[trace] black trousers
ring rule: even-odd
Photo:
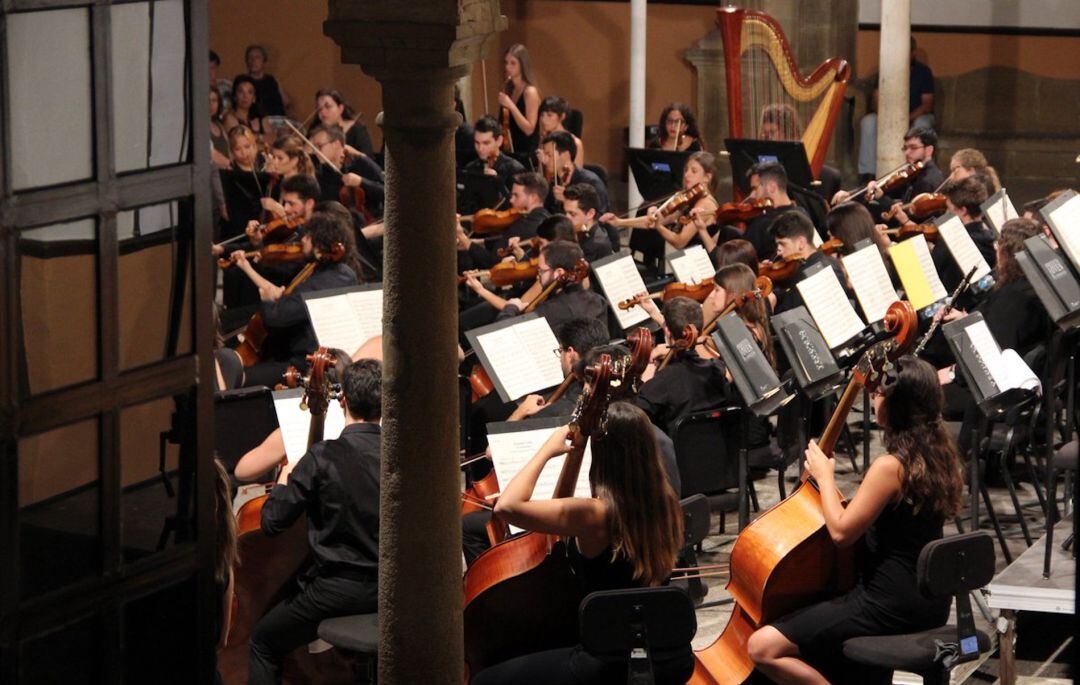
[[[296,648],[316,639],[318,624],[324,619],[338,616],[377,612],[377,580],[334,577],[316,578],[304,580],[299,592],[271,609],[255,626],[251,637],[249,660],[249,685],[279,683],[281,679],[281,665],[283,657]]]

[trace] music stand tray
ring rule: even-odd
[[[651,201],[682,189],[684,168],[687,160],[692,153],[681,151],[674,151],[646,148],[635,148],[627,147],[626,151],[631,171],[638,189],[644,199]]]

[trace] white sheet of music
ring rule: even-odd
[[[314,298],[306,300],[310,320],[318,342],[320,346],[342,349],[351,355],[366,341],[355,312],[346,295]]]
[[[703,246],[697,245],[684,249],[680,255],[669,257],[669,261],[677,281],[681,283],[695,284],[714,277],[716,270]]]
[[[594,264],[593,269],[621,327],[626,329],[649,319],[648,313],[639,305],[623,310],[618,308],[618,303],[646,291],[646,287],[631,255],[627,254],[622,257],[598,266]]]
[[[379,289],[356,291],[347,293],[346,297],[355,315],[363,339],[361,345],[374,337],[382,334],[383,298],[383,289]],[[351,354],[355,352],[359,345],[355,348],[345,350]]]
[[[1001,358],[1002,354],[985,321],[978,321],[966,327],[963,333],[968,339],[972,347],[985,366],[989,374],[1000,392],[1009,389],[1007,374],[1004,371]]]
[[[993,229],[996,234],[1000,235],[1001,228],[1006,222],[1019,216],[1004,188],[1002,188],[1000,198],[992,204],[985,207],[984,212],[984,217]]]
[[[898,299],[879,249],[876,245],[870,245],[850,254],[841,257],[854,291],[867,321],[872,323],[882,320],[890,305]]]
[[[826,267],[799,282],[797,287],[810,313],[830,348],[835,349],[861,332],[865,325],[851,305],[832,267]]]
[[[491,433],[488,437],[494,467],[500,486],[505,487],[536,454],[555,429],[550,427],[534,430],[524,430],[501,433]],[[553,494],[565,457],[559,456],[548,461],[536,483],[532,500],[549,500]],[[587,443],[584,453],[574,495],[578,497],[591,497],[588,475],[591,462],[591,443]],[[511,526],[512,533],[522,530]]]
[[[310,424],[310,413],[300,408],[301,393],[296,390],[287,390],[273,392],[274,406],[285,447],[286,455],[290,463],[297,461],[306,453]],[[323,438],[327,440],[339,437],[344,427],[345,417],[339,402],[331,399],[327,408]]]
[[[484,352],[491,366],[491,371],[501,382],[511,400],[516,400],[530,393],[558,385],[564,380],[559,358],[555,352],[560,346],[547,320],[539,317],[477,336],[477,342]]]
[[[1074,196],[1063,204],[1052,211],[1050,215],[1055,225],[1054,236],[1072,262],[1074,266],[1080,268],[1080,194]]]
[[[991,268],[975,244],[971,236],[960,219],[954,215],[937,227],[947,247],[963,274],[967,273],[973,266],[978,265],[971,283],[976,282],[991,272]]]

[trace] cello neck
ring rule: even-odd
[[[853,374],[818,442],[819,446],[825,454],[832,456],[837,441],[846,422],[847,417],[852,407],[864,388],[862,377],[858,374]]]
[[[555,499],[570,497],[574,495],[583,459],[587,438],[580,433],[576,432],[572,436],[573,446],[566,456],[555,488],[551,498]]]

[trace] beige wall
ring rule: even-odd
[[[515,41],[528,45],[535,65],[535,78],[542,94],[561,94],[584,113],[587,160],[612,168],[622,164],[623,131],[628,117],[629,4],[621,2],[580,2],[537,0],[503,0],[502,10],[509,20],[509,29],[500,37],[499,52],[486,60],[490,106],[495,105],[495,92],[502,82],[501,51]],[[379,85],[355,66],[340,66],[337,47],[320,32],[326,5],[298,0],[280,0],[270,3],[247,0],[218,0],[211,4],[211,43],[223,59],[222,73],[232,76],[243,69],[243,47],[249,42],[263,42],[271,54],[270,69],[299,102],[293,113],[301,119],[311,113],[313,92],[321,86],[336,85],[364,114],[377,145],[380,137],[370,122],[381,108]],[[991,64],[1009,64],[1047,76],[1080,78],[1080,62],[1061,58],[1080,51],[1080,38],[930,33],[916,35],[934,70],[944,76],[972,70]],[[694,72],[681,56],[684,50],[712,30],[715,10],[711,6],[649,5],[648,10],[646,120],[653,121],[667,101],[694,102]],[[877,31],[860,31],[856,56],[857,72],[864,76],[876,70],[878,41]],[[481,77],[475,76],[473,112],[483,111]]]

